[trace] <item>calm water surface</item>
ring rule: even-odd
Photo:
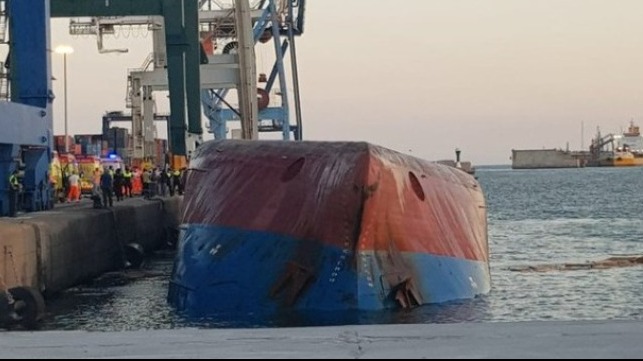
[[[612,255],[643,254],[643,168],[621,169],[604,168],[516,171],[506,168],[480,168],[477,174],[487,196],[493,289],[489,295],[478,299],[442,305],[421,307],[412,311],[384,312],[359,315],[359,320],[348,321],[340,315],[329,315],[328,324],[353,323],[408,323],[487,322],[549,320],[643,319],[643,267],[540,273],[509,272],[508,267],[561,262],[582,262],[601,259]],[[49,303],[48,315],[42,329],[103,331],[115,330],[163,329],[181,327],[206,327],[265,326],[217,320],[186,320],[175,314],[165,300],[173,258],[172,253],[158,253],[143,270],[125,277],[121,274],[109,275],[88,285],[72,289]],[[275,320],[266,326],[293,326],[308,325],[305,319],[290,316],[280,320]]]

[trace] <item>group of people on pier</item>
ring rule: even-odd
[[[184,186],[183,180],[186,169],[155,168],[133,169],[128,167],[115,169],[110,166],[103,169],[96,168],[91,176],[92,188],[89,198],[93,199],[95,208],[113,207],[114,199],[118,202],[123,201],[125,197],[132,198],[139,195],[147,199],[157,196],[164,197],[183,194]],[[81,172],[73,171],[63,177],[63,192],[60,197],[59,201],[65,202],[80,202],[82,197],[81,181],[85,175]],[[9,190],[9,216],[15,217],[21,209],[21,204],[23,189],[19,171],[15,170],[10,175],[8,180]]]
[[[136,170],[132,171],[128,166],[123,170],[110,167],[105,169],[101,173],[100,168],[96,170],[94,189],[92,193],[92,198],[96,207],[113,207],[114,196],[117,202],[123,201],[125,197],[132,198],[138,193],[147,199],[157,196],[165,197],[183,194],[183,176],[186,168],[179,170],[162,169],[156,168],[150,169],[148,168],[141,171]]]

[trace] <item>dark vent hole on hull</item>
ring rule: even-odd
[[[288,182],[295,178],[301,171],[303,167],[305,162],[305,158],[301,157],[291,164],[286,170],[283,174],[281,178],[282,182]]]
[[[413,172],[409,172],[409,178],[411,185],[412,188],[415,194],[421,201],[425,201],[425,194],[422,186],[416,175]]]

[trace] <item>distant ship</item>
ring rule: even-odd
[[[205,142],[194,154],[187,176],[179,247],[167,299],[177,310],[192,316],[236,314],[238,320],[257,315],[312,311],[310,317],[324,317],[318,311],[351,311],[394,309],[475,297],[491,290],[485,197],[475,178],[459,169],[423,160],[366,143],[350,142],[294,142],[229,140]]]
[[[555,149],[512,150],[512,169],[521,169],[560,168],[603,167],[616,167],[643,166],[643,137],[638,126],[632,121],[627,131],[620,134],[610,134],[602,136],[599,129],[588,150],[578,151]]]
[[[603,137],[599,130],[590,147],[591,159],[591,165],[598,166],[618,167],[639,166],[643,166],[643,138],[640,132],[640,128],[631,121],[628,130],[620,135],[609,134]]]

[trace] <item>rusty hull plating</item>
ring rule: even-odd
[[[408,308],[419,305],[474,297],[490,291],[489,259],[485,199],[478,183],[473,177],[458,169],[425,161],[366,143],[339,142],[211,141],[199,148],[188,171],[179,248],[172,277],[168,299],[178,310],[193,315],[207,315],[224,313],[249,314],[269,314],[286,310],[311,311],[340,311]]]

